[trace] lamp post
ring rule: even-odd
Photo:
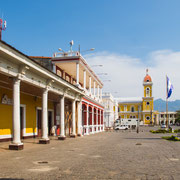
[[[96,75],[108,75],[108,73],[99,73]]]
[[[70,41],[69,45],[70,43],[70,51],[66,52],[61,49],[62,48],[57,49],[61,52],[55,52],[53,55],[53,57],[57,57],[57,55],[68,56],[68,55],[73,56],[73,55],[76,56],[80,56],[80,45],[79,46],[79,50],[77,51],[73,51],[72,48],[73,44],[74,46],[74,41],[72,41],[74,40]],[[91,51],[95,50],[95,48],[91,48],[91,49],[81,51],[82,52]]]
[[[111,80],[103,80],[103,82],[111,82]]]
[[[138,106],[138,115],[137,128],[137,133],[139,133],[139,104]]]
[[[2,30],[5,30],[7,26],[7,22],[5,20],[3,21],[4,20],[0,18],[0,40],[2,40]]]
[[[91,67],[103,67],[103,65],[91,65]]]

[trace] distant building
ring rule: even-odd
[[[159,112],[158,117],[158,123],[159,125],[164,124],[166,124],[167,114],[166,112]],[[173,124],[175,124],[176,114],[178,112],[168,112],[168,120],[170,125]]]
[[[118,117],[118,104],[117,102],[113,97],[111,93],[105,93],[102,95],[102,99],[104,106],[104,117],[105,127],[112,127],[114,126],[114,122]]]

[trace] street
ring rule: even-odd
[[[167,136],[167,134],[153,134],[148,132],[153,127],[141,127],[139,135],[134,131],[110,131],[82,137],[72,138],[68,138],[64,141],[57,140],[57,137],[51,137],[51,143],[46,145],[38,144],[37,145],[38,139],[28,139],[24,140],[24,150],[20,151],[13,151],[7,150],[10,142],[2,143],[0,145],[0,179],[6,178],[7,179],[124,179],[148,180],[153,179],[157,180],[159,179],[176,180],[180,179],[180,142],[171,142],[161,139],[161,136]]]

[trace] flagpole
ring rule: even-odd
[[[168,117],[168,89],[167,85],[168,87],[167,82],[167,74],[166,77],[166,126],[168,127],[166,127],[168,131],[169,127],[169,123],[168,120],[169,122]]]

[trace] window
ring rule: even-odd
[[[145,81],[148,82],[149,82],[149,80]]]
[[[134,107],[131,107],[131,112],[134,112]]]
[[[150,97],[150,88],[148,86],[146,89],[146,97]]]
[[[132,120],[127,120],[130,121]]]
[[[62,72],[59,70],[57,70],[57,75],[61,77],[62,77]]]
[[[163,118],[163,114],[161,114],[161,118]]]
[[[146,102],[146,105],[150,105],[150,102]]]
[[[120,112],[120,107],[118,107],[118,112]]]
[[[132,118],[132,116],[129,117]]]
[[[127,109],[127,105],[124,105],[124,110],[126,113]]]
[[[135,118],[135,116],[132,117]]]
[[[150,120],[150,117],[148,116],[147,115],[146,120]]]

